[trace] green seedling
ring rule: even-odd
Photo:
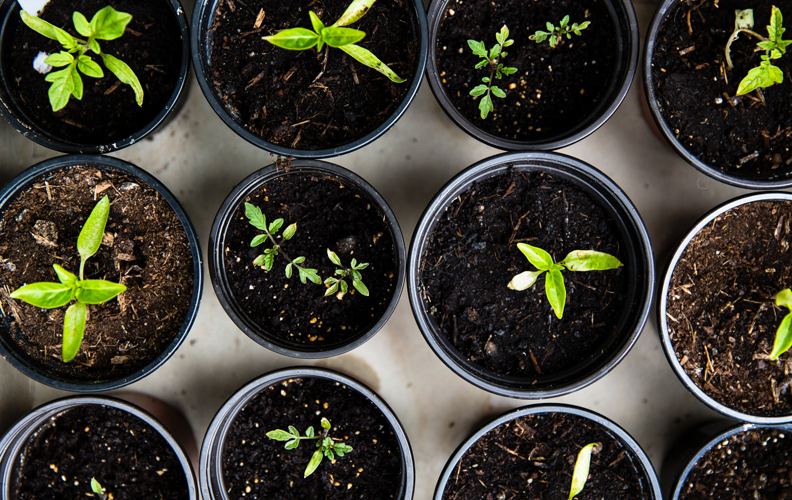
[[[775,360],[787,351],[792,347],[792,290],[786,289],[779,292],[775,295],[775,302],[776,306],[788,308],[790,311],[783,319],[777,330],[773,348],[770,357],[771,360]]]
[[[357,21],[364,16],[376,0],[354,0],[338,20],[330,26],[326,26],[312,10],[309,14],[313,31],[305,28],[294,28],[283,30],[274,35],[261,38],[280,48],[291,50],[307,50],[315,46],[320,52],[325,45],[342,50],[360,63],[377,71],[396,83],[402,83],[407,81],[400,77],[368,50],[356,44],[366,36],[365,32],[355,29],[345,27]]]
[[[492,95],[502,99],[506,97],[506,92],[494,84],[493,79],[501,79],[505,75],[511,75],[517,72],[517,68],[504,66],[502,61],[508,54],[503,49],[512,45],[515,41],[508,39],[509,33],[508,27],[504,25],[496,35],[497,42],[488,52],[484,43],[480,41],[468,40],[468,44],[473,53],[482,59],[474,67],[478,69],[488,67],[489,75],[482,78],[482,83],[471,90],[470,95],[474,97],[483,96],[479,103],[481,118],[486,119],[487,115],[494,110]]]
[[[114,40],[121,37],[132,18],[130,14],[116,11],[110,5],[98,11],[89,22],[83,14],[75,11],[73,15],[74,27],[80,35],[87,37],[87,41],[73,37],[64,30],[26,12],[21,10],[21,18],[26,25],[43,36],[58,41],[65,50],[49,55],[43,62],[54,67],[65,67],[65,69],[47,74],[45,80],[52,83],[49,89],[48,94],[53,112],[65,108],[71,96],[81,101],[83,94],[83,83],[80,73],[93,78],[102,78],[104,74],[103,69],[86,53],[90,51],[101,57],[104,66],[109,70],[123,83],[132,86],[138,106],[142,106],[144,95],[143,89],[136,75],[126,63],[111,55],[103,53],[97,40]]]
[[[354,449],[335,438],[329,437],[329,432],[331,428],[331,424],[324,416],[321,420],[321,426],[323,430],[321,435],[316,435],[312,426],[307,428],[304,437],[300,435],[298,430],[293,426],[289,426],[289,431],[284,431],[279,429],[271,431],[266,434],[268,438],[278,441],[286,441],[285,449],[290,450],[298,447],[302,440],[317,440],[316,445],[317,449],[313,454],[304,472],[304,477],[307,477],[315,471],[321,463],[324,457],[334,461],[336,455],[340,458]]]
[[[321,283],[321,279],[318,275],[316,269],[305,268],[300,265],[305,261],[305,257],[301,256],[291,259],[282,249],[283,242],[290,240],[296,232],[297,224],[293,223],[284,229],[278,240],[274,239],[285,222],[281,217],[268,224],[265,216],[258,206],[245,202],[245,214],[250,224],[265,233],[255,236],[251,242],[250,247],[256,247],[263,244],[268,240],[272,243],[272,247],[264,250],[264,254],[258,255],[252,264],[263,267],[267,272],[273,268],[276,255],[283,255],[289,262],[285,268],[286,278],[292,278],[293,269],[297,269],[300,281],[304,284],[309,280],[316,284]]]
[[[340,278],[330,277],[325,279],[324,283],[328,288],[324,296],[330,296],[340,290],[340,299],[348,290],[348,285],[344,279],[351,276],[353,285],[356,290],[364,296],[369,296],[369,290],[362,281],[361,271],[370,265],[367,263],[358,263],[355,258],[352,259],[349,267],[344,266],[337,254],[329,249],[327,249],[327,254],[330,261],[340,268],[334,272]]]
[[[589,443],[582,448],[578,454],[574,467],[571,485],[568,500],[571,500],[583,490],[589,474],[590,465],[592,452],[598,452],[601,447],[599,443]]]
[[[93,477],[91,480],[91,488],[93,492],[99,496],[101,500],[107,500],[108,496],[105,493],[105,491],[101,484]]]
[[[508,288],[520,291],[532,287],[542,273],[546,272],[545,289],[547,297],[557,317],[561,320],[566,300],[566,292],[562,270],[579,271],[597,271],[614,269],[624,265],[615,257],[606,253],[589,250],[575,250],[569,253],[561,262],[555,263],[551,255],[542,249],[518,242],[517,247],[538,270],[534,271],[526,271],[515,276],[508,284]]]
[[[549,44],[551,48],[555,48],[565,36],[570,40],[573,34],[580,36],[582,35],[581,31],[585,29],[590,25],[590,21],[586,21],[580,24],[576,23],[569,25],[569,17],[567,14],[560,22],[559,26],[555,26],[549,22],[546,23],[547,32],[541,30],[537,30],[534,35],[530,35],[529,39],[540,43],[549,39]]]
[[[62,358],[64,362],[69,362],[76,356],[83,338],[87,316],[87,304],[101,304],[107,302],[127,290],[125,285],[103,280],[85,280],[84,269],[87,259],[96,254],[101,244],[110,208],[109,198],[105,196],[95,206],[82,228],[77,241],[77,249],[81,259],[78,277],[57,264],[52,264],[60,283],[43,282],[26,285],[12,292],[9,296],[40,308],[51,309],[61,307],[76,299],[76,303],[70,305],[66,311],[64,318]]]
[[[787,47],[792,41],[781,39],[785,30],[782,25],[783,20],[781,10],[773,6],[771,12],[770,24],[767,26],[768,38],[752,31],[754,24],[753,9],[735,10],[735,29],[728,41],[725,50],[725,56],[728,69],[730,70],[734,68],[730,54],[731,44],[738,38],[739,33],[745,33],[759,39],[756,51],[765,51],[761,57],[762,61],[758,66],[751,69],[737,87],[737,95],[743,95],[756,90],[764,103],[763,97],[759,89],[770,87],[783,81],[783,71],[778,67],[771,64],[771,60],[780,59],[785,53]]]

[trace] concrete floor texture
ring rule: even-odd
[[[230,395],[252,378],[277,368],[303,364],[333,368],[357,378],[376,390],[397,413],[411,441],[417,469],[416,500],[429,500],[443,466],[455,448],[486,419],[527,402],[492,395],[462,380],[443,364],[429,348],[415,324],[405,291],[391,320],[371,341],[347,354],[328,359],[303,363],[261,348],[238,329],[223,311],[212,289],[207,272],[200,311],[185,343],[162,368],[126,389],[158,396],[185,414],[199,442],[216,411]],[[638,105],[643,91],[639,75],[621,107],[605,125],[581,142],[560,151],[593,164],[620,185],[640,211],[650,233],[659,272],[675,244],[701,215],[720,203],[745,192],[705,177],[687,164],[650,130]],[[196,226],[204,254],[213,217],[226,195],[243,178],[274,160],[270,155],[239,138],[212,112],[193,77],[184,108],[168,126],[140,143],[112,155],[136,164],[159,178],[178,198]],[[425,83],[403,118],[383,137],[359,151],[329,160],[362,175],[385,197],[397,216],[407,242],[426,204],[444,183],[467,166],[499,152],[470,138],[446,117]],[[583,390],[551,401],[577,405],[599,412],[623,426],[645,448],[658,471],[672,442],[691,425],[718,417],[686,391],[671,371],[660,346],[653,312],[640,338],[626,358],[608,375]],[[33,382],[6,363],[0,362],[0,433],[33,407],[67,394]],[[0,123],[0,180],[6,181],[28,167],[57,153],[32,143],[4,122]],[[634,0],[642,39],[659,0]],[[190,13],[194,3],[188,0],[183,7]]]

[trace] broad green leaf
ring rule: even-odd
[[[256,236],[255,236],[251,242],[250,247],[255,247],[260,245],[267,241],[268,237],[266,234],[261,234]]]
[[[775,295],[775,304],[778,306],[783,306],[788,308],[792,310],[792,289],[786,289],[779,292]]]
[[[81,101],[83,94],[83,82],[81,77],[77,69],[77,63],[75,60],[75,63],[69,67],[72,69],[72,75],[74,82],[74,87],[72,91],[72,96]]]
[[[352,268],[351,273],[354,279],[359,280],[363,279],[361,274],[358,270]]]
[[[340,267],[344,267],[343,266],[340,259],[335,252],[331,251],[328,247],[327,251],[327,255],[330,261],[334,264]]]
[[[483,58],[487,58],[487,52],[485,44],[483,42],[474,40],[468,40],[467,42],[472,52],[476,55]]]
[[[776,44],[781,41],[783,34],[785,30],[782,25],[783,18],[780,9],[772,5],[770,24],[767,26],[769,38],[772,41]]]
[[[52,83],[48,91],[48,95],[53,111],[56,112],[64,108],[67,104],[76,87],[76,78],[79,78],[76,68],[76,62],[71,64],[63,70],[52,72],[46,75],[45,80]]]
[[[364,296],[369,296],[369,291],[368,289],[363,282],[359,279],[355,279],[354,281],[353,279],[353,285],[356,290]]]
[[[473,96],[478,96],[482,95],[487,92],[488,87],[482,84],[475,87],[470,91],[470,95]]]
[[[101,49],[97,41],[93,38],[89,38],[88,44],[90,49],[91,49],[94,53],[99,54],[101,53]]]
[[[58,264],[53,264],[53,267],[60,282],[65,285],[70,287],[74,287],[77,280],[77,276],[70,272],[66,270]]]
[[[348,291],[348,286],[346,282],[342,280],[338,282],[338,283],[340,290],[343,294],[346,294]]]
[[[551,47],[555,47],[557,45],[558,41],[557,36],[555,35],[551,35],[550,38],[549,42]]]
[[[737,95],[743,95],[753,91],[758,87],[766,88],[783,81],[783,73],[778,67],[771,65],[768,61],[763,61],[758,67],[752,68],[738,86]]]
[[[77,248],[82,260],[86,260],[95,254],[98,250],[101,244],[110,209],[110,202],[108,196],[104,196],[95,206],[82,228],[77,241]]]
[[[104,75],[102,68],[87,55],[80,55],[78,59],[77,67],[82,73],[90,77],[97,78],[102,78]]]
[[[342,50],[362,64],[371,68],[379,72],[387,77],[392,81],[396,83],[404,83],[406,80],[400,77],[368,50],[355,44],[350,44],[339,47]]]
[[[545,271],[542,270],[538,271],[526,271],[514,276],[507,286],[510,289],[519,291],[524,290],[533,286],[540,276]]]
[[[90,23],[90,29],[95,39],[112,40],[119,38],[123,35],[127,25],[133,17],[130,14],[117,11],[110,6],[106,6],[97,12],[93,17]]]
[[[566,291],[563,276],[559,270],[554,269],[546,273],[545,287],[548,299],[557,317],[561,319],[563,315],[566,297]]]
[[[792,347],[792,313],[788,313],[783,319],[777,330],[773,348],[770,357],[771,360],[776,360],[780,355],[784,353]]]
[[[284,231],[282,235],[283,240],[287,240],[291,239],[294,235],[296,231],[296,223],[292,223],[294,224],[289,225]]]
[[[306,468],[304,473],[304,477],[308,477],[317,469],[321,462],[323,458],[323,453],[321,449],[317,449],[314,453]]]
[[[310,426],[306,429],[305,435],[309,438],[313,438],[315,435],[314,428],[311,426]]]
[[[356,266],[354,260],[353,258],[352,267],[357,270],[362,270],[367,268],[371,264],[367,263],[360,263],[360,264]]]
[[[347,453],[353,451],[352,447],[347,445],[344,443],[337,443],[333,445],[333,449],[336,454],[340,457],[342,457]]]
[[[258,266],[264,266],[266,255],[262,254],[261,254],[253,261],[253,265]]]
[[[354,0],[347,8],[340,18],[335,22],[333,26],[346,26],[355,22],[361,18],[369,10],[376,0]]]
[[[102,304],[112,299],[127,289],[125,285],[103,280],[82,280],[77,283],[76,296],[77,300],[87,304]]]
[[[746,9],[742,10],[735,10],[735,30],[749,30],[753,29],[754,25],[754,20],[753,9]]]
[[[61,307],[73,299],[73,288],[61,283],[40,282],[26,285],[16,290],[10,294],[11,298],[18,299],[37,307],[48,309]]]
[[[554,25],[552,23],[548,22],[546,22],[546,27],[551,34],[555,29]]]
[[[270,271],[273,268],[275,255],[271,253],[264,255],[264,267],[266,271]]]
[[[487,115],[494,110],[490,94],[486,93],[482,98],[479,103],[480,115],[482,119],[486,119]]]
[[[571,271],[583,271],[606,270],[615,269],[624,265],[615,257],[606,253],[590,250],[576,250],[571,252],[559,263]]]
[[[292,264],[290,263],[286,265],[285,270],[285,274],[288,280],[292,275]]]
[[[309,49],[318,43],[321,38],[319,34],[304,28],[294,28],[281,31],[277,34],[261,38],[272,44],[281,48],[289,50],[305,50]]]
[[[298,268],[300,281],[303,283],[306,283],[306,279],[316,284],[321,284],[321,279],[318,275],[316,269]]]
[[[61,32],[61,36],[72,38],[69,34],[63,30],[35,16],[32,16],[23,10],[20,10],[20,15],[23,21],[27,26],[45,37],[55,40],[59,40],[57,32]]]
[[[598,443],[589,443],[582,448],[578,454],[574,467],[570,491],[569,500],[571,500],[582,491],[588,478],[592,452],[594,447],[598,446]]]
[[[123,83],[131,86],[135,94],[136,102],[138,106],[142,107],[144,98],[144,91],[137,77],[130,67],[124,62],[108,54],[101,53],[101,56],[106,67]]]
[[[335,278],[331,277],[329,277],[325,279],[323,283],[326,285],[332,285],[338,282],[339,280]]]
[[[483,59],[477,63],[474,67],[475,69],[479,69],[487,65],[488,64],[488,60],[487,59]]]
[[[501,89],[499,87],[492,85],[491,90],[492,94],[499,98],[505,98],[506,96],[505,92]]]
[[[323,23],[319,18],[313,11],[309,11],[309,15],[313,28],[316,33],[321,35],[322,31],[325,27]]]
[[[246,202],[244,205],[245,207],[245,216],[249,219],[249,223],[258,229],[265,231],[267,230],[266,218],[263,214],[261,210],[256,206]]]
[[[101,494],[102,492],[102,487],[100,483],[94,478],[92,478],[91,481],[91,488],[93,492],[97,494]]]
[[[50,54],[43,62],[54,67],[62,67],[70,65],[75,59],[70,53],[65,51],[60,51],[62,52]]]
[[[517,68],[511,67],[503,67],[502,70],[503,74],[507,76],[513,74],[517,72]]]
[[[330,430],[331,429],[331,425],[328,419],[324,417],[322,417],[320,423],[321,427],[326,430]]]
[[[298,447],[300,441],[298,439],[294,439],[286,443],[285,448],[286,450],[290,450],[295,448]]]
[[[568,24],[569,20],[569,15],[565,15],[560,22],[560,26],[561,28],[565,28]]]
[[[332,448],[323,448],[324,454],[329,460],[334,460],[335,458],[334,452],[333,452]]]
[[[73,14],[73,21],[76,31],[81,35],[85,37],[90,37],[92,34],[91,27],[88,21],[82,13],[75,11]]]
[[[83,338],[86,321],[87,308],[85,304],[81,302],[76,302],[69,307],[66,312],[64,318],[62,358],[64,362],[69,362],[76,356]]]
[[[355,43],[361,40],[366,36],[365,32],[351,28],[337,27],[327,27],[322,31],[321,36],[323,42],[332,47],[339,47]]]
[[[305,257],[301,256],[297,257],[293,260],[294,264],[300,264],[305,261]]]
[[[299,432],[296,427],[295,427],[291,425],[288,426],[289,432],[291,432],[293,436],[297,437],[299,436]]]
[[[483,77],[482,80],[485,83],[490,83],[491,81],[490,77]]]
[[[492,60],[496,59],[500,54],[501,46],[497,44],[490,49],[489,54],[489,59]]]
[[[275,429],[277,430],[270,431],[266,433],[266,436],[271,439],[278,441],[289,441],[295,437],[290,433],[280,429]]]
[[[268,229],[271,234],[275,234],[282,226],[284,222],[285,221],[281,218],[275,220],[271,223],[270,224]]]
[[[537,269],[544,270],[549,270],[554,263],[551,255],[543,249],[523,243],[518,243],[517,246],[520,251],[524,254],[530,263],[534,265]]]
[[[338,283],[340,282],[336,281],[327,289],[324,295],[326,297],[332,295],[337,292],[339,287]]]

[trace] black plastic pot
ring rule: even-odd
[[[137,406],[119,399],[103,396],[73,396],[53,401],[36,408],[18,421],[7,432],[0,441],[0,500],[11,500],[16,498],[11,488],[14,483],[11,479],[18,458],[28,439],[36,433],[42,425],[46,423],[52,418],[69,409],[86,405],[99,405],[114,408],[128,413],[142,420],[160,434],[171,447],[182,467],[188,488],[190,500],[199,500],[197,482],[189,459],[182,447],[164,425],[150,414]]]
[[[606,2],[617,31],[619,46],[618,63],[610,81],[609,90],[594,111],[576,126],[554,136],[534,141],[517,141],[502,138],[482,130],[460,113],[445,93],[437,67],[437,38],[439,26],[447,6],[451,0],[433,0],[428,11],[430,44],[427,65],[427,80],[436,99],[446,114],[464,131],[481,142],[502,150],[556,150],[572,144],[590,135],[607,121],[621,104],[629,89],[636,71],[639,49],[639,30],[632,3],[628,0],[610,0]]]
[[[672,276],[677,263],[690,242],[700,231],[717,217],[728,211],[745,204],[762,201],[792,201],[792,194],[775,192],[741,196],[722,204],[705,214],[691,229],[678,244],[665,268],[663,279],[659,286],[657,306],[657,317],[658,331],[663,349],[671,368],[682,383],[691,393],[703,403],[726,417],[745,422],[763,425],[772,425],[792,423],[792,415],[769,417],[751,415],[725,406],[708,395],[689,378],[676,355],[669,336],[668,321],[666,312],[668,302],[667,297]]]
[[[25,170],[0,190],[0,212],[22,191],[44,176],[60,169],[75,165],[90,165],[102,169],[119,171],[139,178],[157,191],[168,203],[179,219],[186,234],[193,260],[193,290],[187,315],[176,337],[158,357],[146,366],[130,375],[117,379],[112,379],[89,382],[71,379],[64,375],[52,373],[47,367],[31,359],[15,344],[6,338],[7,328],[3,315],[0,315],[0,355],[25,375],[39,382],[57,389],[78,392],[99,392],[117,389],[137,381],[153,372],[168,360],[182,344],[194,321],[201,298],[203,279],[203,265],[197,235],[186,213],[168,188],[147,172],[132,164],[112,157],[88,155],[69,155],[54,158],[41,162]]]
[[[189,49],[189,29],[185,13],[179,0],[165,0],[170,6],[179,26],[182,45],[181,65],[179,69],[179,77],[172,93],[164,108],[148,123],[138,131],[127,137],[120,137],[111,143],[105,144],[84,144],[75,142],[65,137],[59,137],[33,123],[22,109],[18,105],[6,79],[10,77],[4,64],[0,63],[3,71],[0,71],[0,113],[15,129],[26,137],[45,147],[65,153],[105,154],[125,148],[140,141],[166,123],[182,105],[186,94],[190,64]],[[18,17],[20,8],[15,0],[0,0],[0,52],[7,58],[3,45],[10,30],[5,29],[12,16]]]
[[[578,159],[558,153],[543,152],[527,153],[506,153],[488,158],[467,168],[447,183],[430,202],[421,217],[414,232],[409,254],[408,277],[408,293],[414,316],[425,339],[437,356],[459,376],[478,387],[499,395],[527,399],[550,398],[576,391],[600,379],[616,366],[629,351],[641,333],[650,309],[655,280],[653,256],[647,231],[637,210],[623,191],[611,180],[597,169]],[[473,183],[507,172],[510,168],[533,171],[540,170],[568,181],[581,188],[610,215],[621,236],[626,256],[625,271],[629,273],[628,304],[624,307],[619,324],[621,335],[614,339],[614,346],[607,355],[597,351],[577,369],[536,379],[504,376],[483,368],[466,358],[439,330],[427,310],[428,306],[420,293],[421,289],[420,273],[422,256],[426,248],[428,239],[446,209],[455,198],[470,188]]]
[[[354,349],[369,340],[384,326],[397,305],[404,283],[406,252],[402,234],[395,216],[382,196],[360,176],[340,166],[317,160],[294,160],[288,171],[280,170],[277,164],[272,164],[259,170],[239,183],[224,200],[214,220],[209,238],[209,272],[215,292],[223,308],[239,328],[254,341],[275,352],[288,356],[306,359],[324,358],[339,355]],[[267,182],[282,176],[307,173],[336,178],[364,192],[384,215],[394,242],[396,275],[394,290],[387,307],[381,317],[367,329],[360,332],[354,338],[340,344],[332,344],[319,347],[283,341],[255,322],[240,306],[231,291],[223,257],[226,233],[234,214],[249,195]]]
[[[662,500],[659,479],[647,455],[637,442],[623,429],[615,423],[599,414],[576,406],[560,404],[552,405],[529,405],[509,411],[496,418],[484,425],[476,431],[456,449],[446,464],[439,479],[434,493],[433,500],[443,500],[443,494],[449,481],[453,481],[454,475],[458,473],[457,465],[462,458],[473,445],[490,431],[508,422],[524,416],[554,413],[564,413],[582,417],[602,426],[615,436],[627,448],[637,457],[645,475],[645,497],[649,500]],[[483,482],[487,483],[487,478],[482,477]]]
[[[402,478],[399,492],[395,492],[390,498],[397,500],[412,500],[415,486],[415,474],[413,456],[408,438],[399,420],[387,404],[374,391],[355,379],[327,369],[300,367],[292,367],[271,372],[253,380],[234,393],[218,411],[208,428],[200,451],[200,463],[198,473],[201,493],[204,500],[230,500],[224,482],[222,454],[226,445],[226,435],[236,416],[250,400],[262,390],[281,381],[297,378],[318,378],[331,380],[343,384],[360,393],[372,402],[383,414],[387,419],[399,444],[401,455]]]
[[[428,46],[428,34],[425,10],[421,0],[408,0],[407,4],[414,8],[417,24],[414,28],[418,35],[420,50],[413,80],[409,84],[409,90],[396,110],[379,126],[374,130],[360,138],[332,148],[318,149],[298,149],[276,145],[249,131],[239,124],[218,99],[207,79],[209,72],[213,39],[213,34],[210,29],[214,21],[214,15],[218,6],[224,0],[199,0],[195,5],[192,19],[191,46],[194,68],[199,85],[211,107],[229,128],[248,142],[262,149],[281,156],[316,159],[332,157],[352,152],[374,141],[390,129],[402,116],[418,92],[426,65]]]

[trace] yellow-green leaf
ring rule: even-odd
[[[546,287],[546,294],[551,305],[557,317],[560,319],[562,318],[565,305],[566,295],[564,280],[560,271],[556,269],[551,269],[546,275],[545,285]]]
[[[90,27],[93,37],[97,39],[108,40],[113,40],[119,38],[124,34],[127,24],[131,21],[132,17],[130,14],[117,11],[110,6],[106,6],[97,12],[93,17],[90,23]]]
[[[304,28],[293,28],[281,31],[277,34],[261,38],[272,44],[281,48],[289,50],[305,50],[309,49],[318,43],[321,36],[314,32]]]
[[[770,357],[771,360],[775,360],[781,355],[787,351],[792,347],[792,313],[788,313],[783,319],[777,330],[773,348]]]
[[[87,55],[82,55],[78,57],[77,68],[84,74],[90,77],[97,78],[102,78],[104,75],[103,71],[100,66]]]
[[[90,37],[92,33],[90,25],[88,21],[82,13],[75,11],[73,14],[73,23],[77,32],[81,35],[86,37]]]
[[[87,309],[85,303],[77,302],[69,307],[66,312],[64,318],[63,344],[62,355],[63,362],[69,362],[76,356],[83,338],[86,320]]]
[[[589,443],[582,448],[578,454],[576,462],[574,467],[570,492],[568,499],[571,500],[582,491],[588,478],[592,452],[595,447],[599,445],[598,443]]]
[[[11,298],[18,299],[37,307],[48,309],[57,308],[67,304],[73,297],[73,288],[65,284],[61,283],[39,282],[26,285],[16,290],[10,294]]]
[[[77,244],[77,248],[82,260],[86,260],[95,254],[98,250],[101,244],[110,209],[110,202],[108,196],[104,196],[95,206],[85,223],[78,237]]]
[[[45,76],[45,80],[52,83],[48,91],[48,95],[51,105],[53,111],[56,112],[64,108],[75,91],[79,77],[76,68],[76,61],[73,61],[70,65],[62,70],[51,72]]]
[[[400,77],[381,61],[371,52],[364,48],[354,44],[350,44],[339,47],[342,50],[362,64],[371,68],[379,72],[387,77],[392,81],[396,83],[404,83],[406,80]]]
[[[533,264],[537,269],[544,270],[549,270],[554,263],[551,255],[543,249],[523,243],[518,243],[517,245],[518,249],[522,252],[532,265]]]
[[[606,270],[615,269],[623,265],[617,258],[607,253],[590,250],[574,250],[567,255],[559,264],[564,265],[569,270],[578,272],[583,271]]]
[[[66,270],[58,264],[53,264],[53,267],[60,282],[65,285],[71,287],[75,285],[77,280],[77,276],[70,272]]]
[[[329,27],[322,30],[321,35],[322,41],[331,47],[339,48],[343,46],[355,43],[361,40],[365,37],[365,32],[351,28],[335,27]]]
[[[317,469],[321,462],[323,458],[323,453],[321,448],[315,451],[304,472],[304,477],[307,477],[313,473]]]
[[[346,26],[355,22],[365,15],[375,2],[377,0],[354,0],[347,8],[340,18],[335,22],[333,26]]]
[[[89,304],[100,304],[108,301],[127,290],[126,285],[103,280],[82,280],[77,283],[76,296],[77,300]]]
[[[108,54],[101,53],[101,56],[106,67],[123,83],[131,86],[134,91],[137,105],[142,107],[144,98],[144,93],[143,88],[134,72],[132,70],[126,63]]]
[[[61,29],[35,16],[30,15],[25,10],[20,10],[20,15],[23,21],[27,26],[45,37],[55,40],[59,40],[58,32],[61,32],[61,36],[70,37],[68,33]]]

